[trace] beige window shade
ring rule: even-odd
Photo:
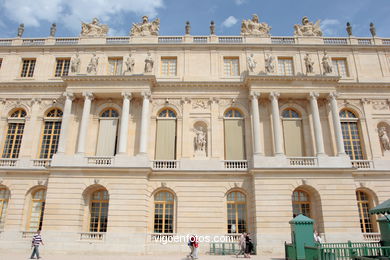
[[[96,156],[113,156],[115,153],[117,130],[118,120],[116,119],[100,119],[99,122],[99,129],[98,140],[97,145]]]
[[[304,156],[303,136],[302,135],[302,121],[300,120],[283,120],[284,143],[285,145],[285,154],[288,156],[293,156],[300,157]]]
[[[157,122],[156,146],[155,160],[175,160],[176,156],[175,157],[176,149],[176,119],[158,119]]]
[[[244,132],[244,120],[240,119],[224,119],[225,135],[225,160],[246,160],[245,155]]]

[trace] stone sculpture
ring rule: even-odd
[[[144,71],[145,73],[149,73],[152,72],[154,63],[154,61],[150,53],[148,51],[147,57],[145,59],[145,64]]]
[[[348,21],[346,25],[346,30],[348,34],[348,36],[352,36],[352,27],[350,23]]]
[[[254,54],[251,54],[251,55],[247,57],[247,64],[250,72],[254,72],[254,71],[256,67],[257,63],[254,58]]]
[[[82,22],[82,25],[81,36],[98,37],[102,37],[107,35],[109,28],[108,26],[104,24],[100,24],[99,19],[94,17],[91,23],[86,23]]]
[[[387,131],[386,127],[380,127],[378,132],[380,140],[381,143],[384,150],[386,151],[390,151],[390,140]]]
[[[99,60],[98,56],[97,58],[95,53],[94,55],[93,53],[93,56],[90,61],[87,67],[87,73],[92,74],[92,73],[96,75],[97,73],[97,68]]]
[[[248,36],[253,36],[268,37],[270,36],[269,31],[270,33],[271,27],[266,23],[261,23],[259,22],[259,18],[256,14],[252,14],[252,19],[244,20],[242,21],[241,30],[241,35]]]
[[[24,24],[23,23],[19,25],[17,33],[17,37],[22,37],[22,36],[24,32]]]
[[[135,63],[135,61],[131,54],[132,53],[130,53],[125,62],[125,69],[124,74],[128,73],[132,73],[134,69]]]
[[[210,35],[215,35],[215,25],[214,21],[211,21],[210,24]]]
[[[323,73],[324,75],[332,73],[332,68],[330,60],[328,56],[327,57],[327,53],[325,50],[324,55],[322,59],[322,64],[324,72]]]
[[[191,25],[190,27],[190,23],[188,20],[186,23],[185,29],[185,33],[186,35],[190,35]]]
[[[72,56],[71,63],[71,72],[74,73],[80,73],[80,61],[79,54],[76,54],[73,58]]]
[[[195,140],[194,144],[195,148],[195,152],[204,152],[206,151],[206,147],[207,143],[206,134],[204,131],[202,126],[197,127],[199,128],[194,128],[195,136]]]
[[[322,36],[323,33],[322,32],[320,26],[320,20],[317,20],[316,23],[310,22],[308,18],[306,16],[302,18],[302,25],[297,24],[295,25],[294,26],[294,35],[297,36]]]
[[[267,54],[265,58],[265,69],[266,73],[274,73],[275,68],[274,63],[274,57],[272,55],[268,54]]]
[[[306,73],[309,74],[313,73],[314,66],[314,62],[311,59],[308,53],[306,53],[306,56],[304,58],[306,70]]]
[[[376,30],[375,26],[371,21],[370,26],[370,32],[372,36],[372,37],[376,37]]]
[[[54,23],[51,25],[50,32],[50,37],[55,37],[56,32],[57,30],[56,23]]]
[[[158,36],[159,32],[160,25],[160,21],[158,18],[151,22],[149,22],[148,16],[143,16],[142,18],[142,22],[137,24],[138,23],[133,23],[130,33],[131,36]]]

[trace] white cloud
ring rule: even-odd
[[[323,19],[325,20],[321,21],[321,28],[325,36],[335,36],[335,35],[340,28],[340,24],[341,24],[339,20],[335,19]]]
[[[236,5],[240,5],[244,3],[245,3],[246,0],[234,0],[234,1]]]
[[[237,23],[237,19],[233,16],[229,16],[227,19],[226,18],[222,24],[222,26],[227,28],[231,27]]]
[[[157,9],[164,7],[164,0],[101,0],[97,1],[81,0],[5,0],[0,2],[0,7],[4,9],[4,13],[12,20],[18,23],[23,23],[27,26],[31,26],[38,27],[42,21],[53,22],[57,22],[62,24],[72,31],[79,31],[81,28],[80,24],[82,20],[89,22],[94,17],[100,18],[102,22],[106,22],[114,18],[121,13],[131,12],[140,16],[147,15],[152,18],[157,15]]]

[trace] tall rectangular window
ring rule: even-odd
[[[279,57],[278,60],[278,74],[281,75],[290,76],[294,74],[293,63],[293,59],[288,57]]]
[[[121,58],[110,58],[108,59],[109,67],[109,75],[121,75],[122,73],[122,69],[123,59]]]
[[[67,76],[69,72],[70,63],[70,59],[68,58],[58,58],[56,61],[55,77]]]
[[[36,61],[36,59],[23,59],[22,62],[22,68],[20,76],[23,77],[33,77]]]
[[[228,77],[235,76],[239,76],[239,58],[237,57],[225,57],[224,60],[224,76]]]
[[[345,58],[334,58],[333,60],[332,58],[333,70],[335,73],[337,75],[343,78],[344,78],[349,76],[347,67],[347,63]]]
[[[162,57],[161,60],[161,75],[164,76],[176,76],[177,74],[177,58],[175,57]]]

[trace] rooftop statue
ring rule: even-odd
[[[160,21],[159,18],[158,18],[151,22],[149,22],[148,17],[149,16],[143,16],[142,18],[142,22],[137,24],[135,23],[133,23],[133,27],[131,29],[130,35],[133,36],[158,36],[159,32],[160,25]]]
[[[82,22],[82,25],[81,36],[94,36],[92,37],[106,36],[108,32],[109,28],[108,25],[102,24],[101,25],[98,18],[93,18],[92,22],[90,23],[86,23]]]
[[[316,23],[310,22],[308,18],[306,16],[302,18],[302,25],[301,25],[298,24],[294,25],[294,35],[297,36],[322,36],[323,34],[320,27],[320,20],[317,20]]]
[[[252,36],[269,37],[270,35],[269,33],[272,27],[271,27],[266,23],[261,23],[259,22],[259,18],[256,14],[252,14],[252,19],[244,20],[242,21],[241,30],[241,35],[248,36],[248,35]]]

